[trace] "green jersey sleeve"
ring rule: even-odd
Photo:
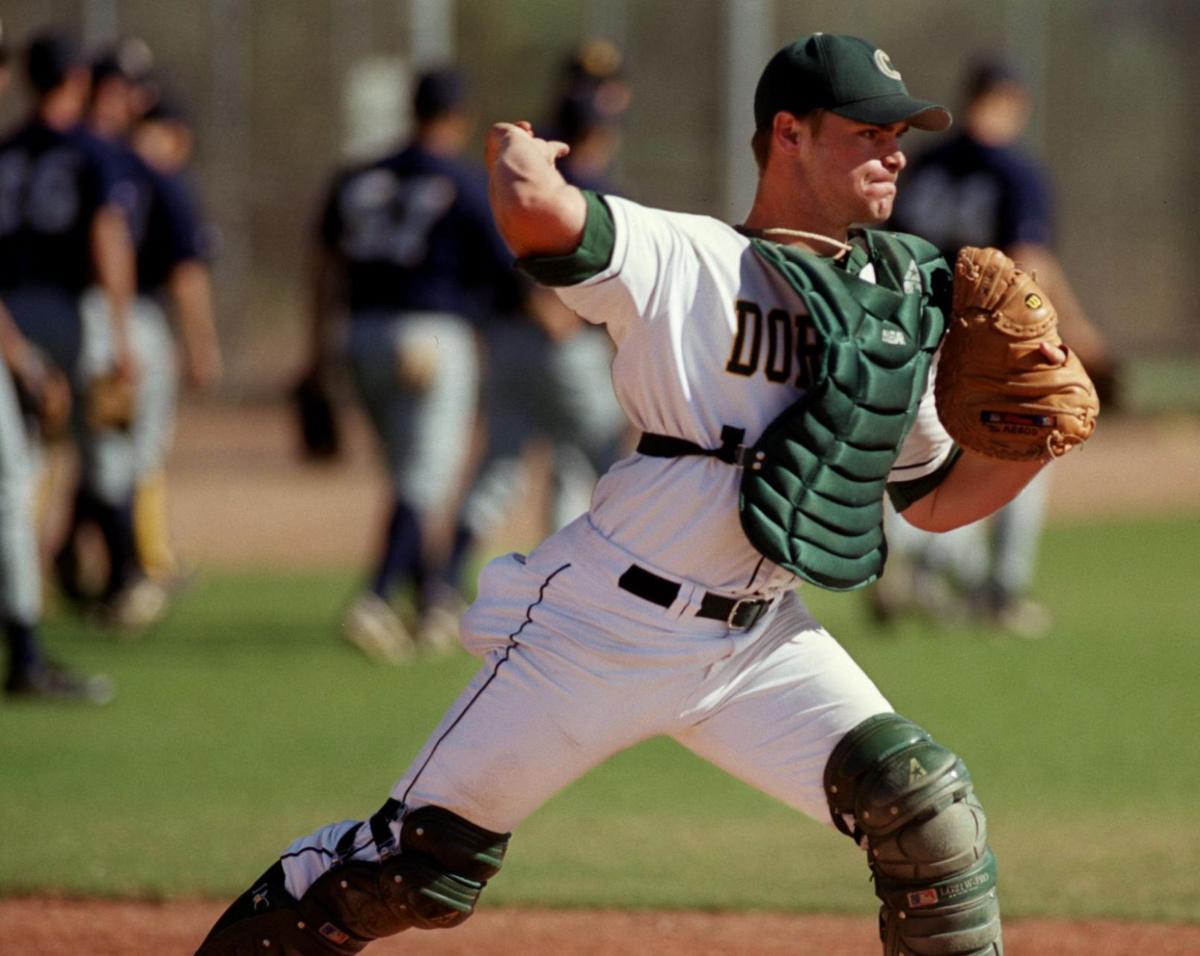
[[[616,233],[613,215],[604,198],[595,192],[584,189],[583,193],[587,206],[586,224],[580,244],[572,253],[559,256],[531,256],[518,259],[516,266],[542,284],[548,286],[569,286],[579,284],[607,269],[612,259],[615,246]]]

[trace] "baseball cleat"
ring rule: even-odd
[[[416,649],[414,641],[394,610],[379,596],[369,592],[358,597],[344,618],[341,631],[342,638],[376,663],[394,665],[406,663],[414,657]]]
[[[287,891],[282,866],[277,861],[244,893],[234,901],[214,925],[198,949],[195,956],[255,956],[262,953],[270,953],[276,956],[347,956],[360,952],[366,945],[365,941],[353,939],[329,922],[313,925],[313,918],[305,912],[305,907]]]
[[[424,654],[440,656],[450,654],[460,649],[459,630],[459,623],[463,612],[461,607],[439,604],[430,608],[422,618],[417,638],[418,649]]]
[[[1049,610],[1042,604],[1027,598],[1015,598],[1004,603],[990,612],[989,619],[994,625],[1017,637],[1034,640],[1046,637],[1052,629],[1053,619]]]
[[[76,703],[102,705],[109,703],[116,695],[113,683],[108,677],[101,675],[90,676],[77,674],[57,662],[48,661],[39,667],[23,673],[11,675],[5,683],[5,696],[14,701]]]
[[[104,623],[128,637],[135,637],[158,623],[165,617],[170,605],[170,594],[162,584],[147,578],[140,577],[133,581],[112,599],[103,614]]]

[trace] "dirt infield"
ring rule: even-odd
[[[375,944],[368,951],[379,956],[417,954],[424,956],[608,956],[652,953],[656,956],[868,956],[879,952],[873,921],[865,918],[752,914],[585,912],[526,910],[485,910],[459,929],[443,933],[412,932]],[[4,952],[29,956],[130,956],[134,954],[191,954],[222,908],[214,903],[132,903],[32,900],[0,900],[0,941],[5,941]],[[1005,934],[1007,956],[1186,956],[1200,952],[1200,927],[1162,926],[1109,921],[1071,922],[1028,920],[1008,923]]]
[[[370,446],[360,426],[351,427],[347,457],[334,466],[298,466],[286,408],[193,407],[185,410],[171,467],[170,510],[179,547],[188,562],[199,567],[314,567],[355,565],[365,560],[374,540],[385,486],[373,467]],[[505,909],[485,910],[453,933],[411,933],[372,946],[370,953],[439,956],[605,956],[628,953],[673,956],[859,956],[880,951],[872,918],[754,914],[583,912]],[[1104,423],[1090,447],[1058,464],[1051,505],[1055,521],[1084,521],[1099,515],[1193,509],[1200,498],[1200,422],[1187,419],[1155,423],[1118,419]],[[114,956],[191,953],[222,908],[218,902],[141,903],[30,898],[0,900],[0,953],[27,956]],[[1200,953],[1200,926],[1172,926],[1101,921],[1023,920],[1005,925],[1008,956],[1171,956]],[[527,520],[508,529],[515,547],[529,543],[537,524]]]

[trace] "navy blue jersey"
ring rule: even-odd
[[[0,288],[9,289],[29,284],[46,284],[77,293],[92,282],[91,227],[97,210],[113,201],[118,178],[112,150],[79,127],[62,133],[34,120],[0,142]]]
[[[135,152],[123,144],[112,143],[118,180],[113,192],[114,200],[126,216],[137,259],[137,284],[140,292],[151,294],[163,289],[175,266],[182,262],[203,257],[201,229],[189,191],[181,177],[167,175],[154,169]]]
[[[188,182],[180,175],[169,176],[152,169],[147,169],[151,186],[150,201],[145,222],[145,230],[137,247],[138,286],[140,291],[150,294],[162,290],[176,266],[185,262],[205,259],[208,251],[202,224]]]
[[[149,168],[135,152],[122,142],[106,140],[105,144],[111,152],[116,181],[112,194],[113,200],[125,216],[133,246],[137,249],[144,240],[149,212],[152,201],[152,187],[149,175]]]
[[[889,227],[919,235],[934,243],[952,263],[963,245],[1008,248],[1020,243],[1049,245],[1051,241],[1051,202],[1046,178],[1034,164],[1015,149],[983,146],[963,133],[915,160],[901,176],[895,211]]]
[[[498,283],[511,281],[512,261],[493,223],[483,176],[454,161],[431,154],[414,145],[374,163],[342,173],[335,179],[319,225],[321,240],[345,265],[350,310],[441,311],[477,318],[495,307]]]

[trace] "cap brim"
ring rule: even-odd
[[[951,113],[941,105],[899,94],[889,96],[876,97],[833,108],[832,112],[854,121],[882,125],[904,122],[917,129],[936,132],[947,129],[952,123]]]

